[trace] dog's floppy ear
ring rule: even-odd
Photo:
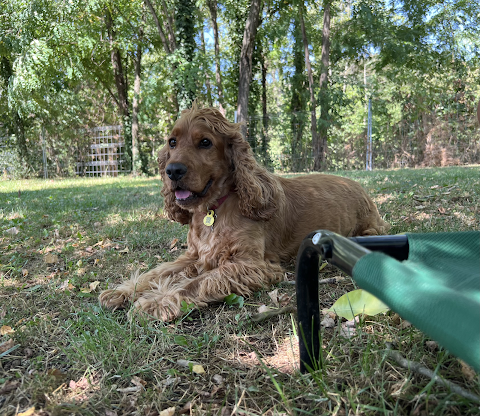
[[[166,175],[165,170],[169,155],[168,145],[167,144],[160,150],[158,158],[159,169],[162,179],[163,185],[161,193],[164,199],[164,210],[168,218],[182,224],[188,224],[191,218],[191,214],[187,211],[179,207],[175,202],[175,196],[174,192],[169,189],[166,185],[166,181],[167,179]]]
[[[254,220],[270,220],[277,210],[277,197],[280,190],[280,185],[274,178],[272,174],[258,164],[249,145],[238,130],[227,139],[226,154],[230,160],[234,178],[234,182],[239,199],[240,208],[242,215]]]

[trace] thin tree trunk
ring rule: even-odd
[[[248,102],[252,71],[252,59],[255,39],[259,23],[260,23],[260,13],[262,2],[262,0],[252,0],[248,16],[245,27],[240,58],[239,73],[239,82],[237,106],[237,121],[240,123],[244,123],[242,126],[241,131],[244,137],[246,137],[247,129],[246,123],[248,115]]]
[[[211,88],[210,78],[207,67],[204,68],[205,78],[205,83],[207,91],[207,101],[209,106],[212,107],[213,105],[212,95]],[[201,36],[201,43],[202,51],[205,58],[206,56],[206,52],[205,39],[203,27],[201,25],[202,29],[200,30]]]
[[[323,33],[322,42],[321,66],[320,85],[320,93],[321,115],[320,113],[321,122],[319,127],[320,159],[315,158],[314,170],[326,170],[327,143],[328,127],[329,99],[328,98],[328,80],[329,60],[330,38],[331,17],[330,10],[331,0],[324,0],[324,7]]]
[[[216,76],[216,82],[218,94],[219,110],[225,115],[225,111],[223,106],[224,102],[222,82],[221,76],[220,57],[219,36],[217,20],[217,4],[216,0],[208,0],[207,3],[210,13],[212,22],[214,37],[215,62]]]
[[[141,83],[141,70],[142,48],[143,28],[139,27],[139,41],[137,45],[137,51],[134,63],[134,70],[135,74],[134,85],[134,93],[132,107],[132,173],[136,175],[137,169],[140,165],[139,160],[140,149],[139,142],[139,122],[138,118],[139,108],[139,99]]]
[[[117,101],[120,113],[122,117],[123,131],[125,142],[125,166],[127,170],[131,170],[132,154],[132,145],[131,116],[129,107],[128,96],[127,83],[125,74],[123,70],[122,59],[120,51],[115,44],[115,31],[113,27],[113,20],[109,10],[107,7],[105,20],[109,38],[109,42],[111,51],[111,62],[113,70],[115,83],[117,91]]]
[[[309,56],[308,43],[304,21],[303,14],[303,5],[301,2],[299,5],[299,16],[304,47],[305,59],[309,84],[309,88],[311,105],[311,126],[312,144],[314,160],[314,170],[319,170],[315,168],[317,164],[317,159],[319,159],[321,149],[317,134],[316,109],[316,101],[314,91],[313,75],[311,67]]]
[[[261,59],[262,79],[262,119],[263,123],[262,136],[262,152],[264,163],[268,163],[267,150],[267,145],[268,124],[267,99],[267,80],[266,82],[268,66],[265,56],[265,51],[262,47]]]
[[[171,55],[172,51],[169,44],[169,43],[166,38],[165,34],[161,25],[157,14],[150,0],[144,0],[151,13],[155,23],[158,32],[166,53]]]

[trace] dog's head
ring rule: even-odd
[[[159,155],[160,172],[164,183],[162,193],[165,199],[165,210],[170,218],[183,224],[188,223],[194,210],[200,207],[204,210],[216,205],[218,200],[232,191],[238,193],[240,200],[240,209],[243,215],[256,220],[268,220],[275,211],[275,193],[277,184],[266,170],[258,165],[249,146],[240,133],[240,125],[228,121],[218,110],[211,108],[199,108],[194,104],[192,108],[182,112]]]

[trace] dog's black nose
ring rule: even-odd
[[[187,168],[184,164],[180,163],[172,163],[168,165],[167,166],[165,171],[168,177],[172,180],[177,181],[184,177],[187,172]]]

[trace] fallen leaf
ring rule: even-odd
[[[342,324],[342,327],[340,331],[340,335],[346,338],[350,338],[356,335],[356,328],[346,327],[345,328]]]
[[[472,382],[476,380],[477,376],[476,372],[474,371],[472,367],[471,367],[463,361],[461,360],[459,360],[461,367],[461,371],[462,373],[468,381]]]
[[[219,385],[223,385],[224,381],[224,380],[222,376],[218,374],[217,374],[212,377],[213,381]]]
[[[128,253],[129,251],[128,247],[124,248],[126,249],[120,250],[119,249],[118,253]]]
[[[147,383],[146,381],[137,376],[134,376],[131,381],[135,386],[138,386],[143,388]]]
[[[89,284],[89,288],[90,286],[91,291],[95,291],[98,286],[101,283],[98,281],[94,281]]]
[[[268,293],[268,294],[271,300],[272,300],[275,305],[275,306],[279,306],[278,293],[278,289],[276,289],[274,290]]]
[[[12,334],[16,331],[9,326],[3,325],[0,329],[0,335]]]
[[[12,228],[6,230],[5,232],[8,234],[13,235],[11,236],[16,235],[20,232],[16,227],[12,227]]]
[[[321,322],[321,326],[322,326],[326,328],[330,328],[335,326],[335,320],[329,317],[325,317]]]
[[[84,276],[86,273],[86,268],[79,268],[76,272],[77,275],[80,276]]]
[[[54,369],[49,369],[47,372],[48,375],[56,378],[57,379],[62,379],[66,378],[67,375],[59,369],[53,368]]]
[[[86,247],[85,250],[86,251],[90,253],[94,252],[93,251],[93,248],[91,247]]]
[[[54,264],[58,262],[59,261],[59,257],[55,254],[51,253],[48,253],[44,258],[45,263],[48,264]]]
[[[170,245],[170,249],[173,249],[179,240],[177,239],[179,238],[174,238],[171,243]]]
[[[29,273],[27,269],[22,269],[22,275],[23,277],[27,277]]]
[[[160,416],[173,416],[175,413],[176,408],[175,407],[171,407],[161,411],[159,415]]]
[[[264,305],[261,305],[258,309],[258,313],[262,313],[267,312],[271,310],[268,306]]]
[[[401,329],[405,329],[411,326],[411,323],[405,320],[401,323],[400,327]]]
[[[2,353],[8,350],[14,346],[15,344],[14,340],[12,339],[8,339],[8,340],[0,344],[0,353]]]
[[[136,387],[118,388],[116,391],[123,393],[133,393],[138,392],[144,389],[143,388],[142,386],[134,386]]]
[[[427,348],[431,351],[433,352],[437,350],[438,349],[438,345],[436,341],[426,341],[425,343]]]
[[[441,207],[439,207],[438,210],[440,214],[445,214],[446,212],[445,208]]]
[[[21,382],[17,380],[15,381],[6,381],[0,389],[0,394],[3,394],[11,392],[15,390],[19,387],[20,383]]]
[[[179,377],[170,377],[170,376],[166,379],[164,380],[159,383],[165,386],[169,386],[174,385],[181,381],[181,378]]]
[[[192,414],[192,403],[189,401],[180,409],[179,414]]]
[[[35,412],[35,406],[32,406],[24,412],[17,413],[17,415],[15,416],[30,416],[34,414]]]
[[[338,315],[349,320],[353,319],[355,315],[362,314],[373,316],[389,310],[387,306],[377,298],[368,292],[361,289],[357,289],[342,295],[334,304],[330,309]]]
[[[192,372],[196,373],[197,374],[205,374],[205,371],[202,365],[193,365],[192,368]]]
[[[61,285],[57,288],[57,291],[60,291],[71,290],[75,289],[75,286],[70,283],[69,280],[64,280]]]

